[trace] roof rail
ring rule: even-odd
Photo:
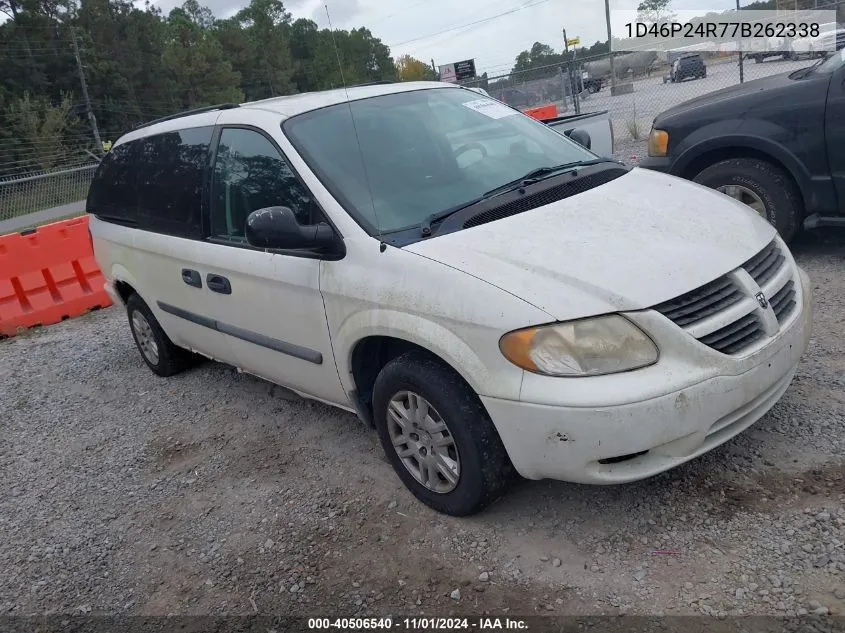
[[[214,111],[231,109],[240,107],[240,105],[235,103],[226,103],[216,105],[203,107],[185,111],[166,116],[144,123],[134,126],[133,131],[171,120],[197,114]]]
[[[363,87],[368,86],[379,85],[392,84],[397,82],[390,80],[377,80],[375,81],[367,82],[359,84],[352,85],[347,87]]]

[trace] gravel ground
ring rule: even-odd
[[[297,614],[415,613],[722,614],[845,613],[845,343],[845,232],[826,231],[804,237],[793,250],[813,280],[817,308],[814,338],[792,385],[780,403],[748,432],[692,463],[638,484],[597,488],[554,482],[524,482],[483,514],[469,519],[444,518],[418,503],[405,491],[382,455],[376,436],[348,414],[296,398],[284,390],[212,362],[170,379],[156,378],[142,363],[121,310],[113,308],[0,342],[0,412],[0,571],[0,614],[71,613],[191,614],[256,613]]]

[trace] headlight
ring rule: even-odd
[[[645,333],[624,317],[617,315],[603,316],[557,324],[528,328],[508,333],[500,339],[500,350],[509,361],[526,370],[543,375],[576,377],[609,374],[631,370],[650,365],[658,361],[658,350],[653,342]]]
[[[652,128],[648,140],[648,156],[661,157],[668,155],[669,133],[663,130]]]

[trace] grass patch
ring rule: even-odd
[[[642,137],[642,129],[637,119],[632,119],[627,121],[626,122],[626,128],[631,139],[636,140],[640,140]]]

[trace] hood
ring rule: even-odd
[[[583,193],[511,217],[411,244],[404,249],[477,277],[527,301],[560,321],[611,312],[643,309],[688,292],[736,268],[765,247],[775,237],[775,229],[745,205],[705,187],[657,172],[636,168],[617,179]]]
[[[655,119],[656,123],[680,114],[685,114],[702,107],[712,106],[719,103],[734,100],[738,101],[764,91],[780,89],[797,85],[797,81],[789,79],[790,74],[795,71],[788,72],[750,81],[711,92],[681,103],[664,111]]]

